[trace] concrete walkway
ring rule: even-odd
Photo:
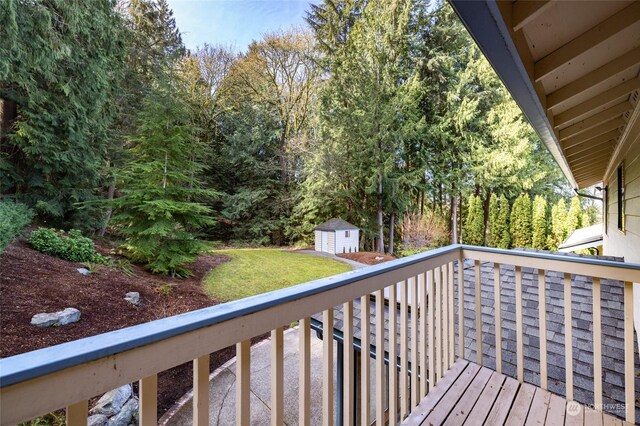
[[[270,338],[251,347],[251,425],[270,425],[270,391],[271,377]],[[209,424],[225,426],[235,424],[235,401],[236,363],[234,358],[211,374],[209,389],[210,403],[209,410],[210,420]],[[286,425],[298,425],[298,353],[299,343],[297,326],[284,332],[284,417]],[[182,398],[176,405],[159,420],[160,425],[192,425],[192,392]],[[312,332],[311,341],[311,389],[322,389],[322,341]],[[322,395],[312,395],[311,424],[322,424]],[[337,377],[334,363],[334,384]],[[334,341],[334,352],[336,346]]]
[[[355,261],[337,256],[336,255],[324,252],[320,252],[312,250],[300,250],[297,252],[312,255],[329,258],[351,265],[355,269],[359,269],[370,266],[370,265],[365,264]]]

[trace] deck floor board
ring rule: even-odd
[[[521,384],[514,379],[466,360],[458,360],[402,423],[406,425],[479,425],[564,425],[568,426],[595,425],[627,425],[627,423],[617,418],[574,402],[568,404],[564,398],[527,383]]]

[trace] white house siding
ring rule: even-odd
[[[336,253],[346,253],[355,252],[359,251],[359,230],[352,230],[347,230],[350,234],[349,238],[345,236],[347,231],[343,230],[338,230],[335,232],[336,236]]]
[[[328,241],[327,248],[328,253],[335,254],[335,232],[327,232]]]
[[[625,232],[618,231],[618,196],[617,167],[613,169],[613,172],[605,183],[608,187],[607,223],[605,228],[603,243],[604,255],[623,257],[627,262],[640,263],[640,140],[631,146],[624,159],[625,203]],[[634,283],[634,319],[636,331],[640,331],[640,283]],[[640,332],[638,338],[640,346]]]
[[[314,246],[315,251],[322,251],[321,248],[321,235],[322,231],[315,230],[314,232],[315,248]]]

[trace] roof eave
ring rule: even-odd
[[[492,0],[448,0],[471,35],[502,81],[561,169],[573,188],[577,189],[578,185],[563,154],[560,145],[555,136],[553,128],[538,97],[511,37],[509,30],[505,24],[496,2]]]

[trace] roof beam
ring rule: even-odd
[[[537,1],[523,0],[519,0],[514,3],[512,7],[512,19],[513,31],[516,32],[520,30],[529,23],[539,16],[552,5],[552,2],[548,0]]]
[[[613,151],[615,144],[609,143],[605,143],[595,147],[570,156],[567,156],[567,160],[570,164],[578,159],[583,158],[593,153],[600,153],[604,151]]]
[[[622,97],[627,96],[635,90],[640,88],[640,78],[633,78],[613,88],[593,97],[588,100],[565,111],[559,114],[554,117],[554,125],[556,128],[565,124],[570,123],[590,113],[594,110],[607,104],[615,101]]]
[[[582,93],[599,84],[630,68],[640,64],[640,47],[637,47],[584,76],[547,95],[546,100],[547,109],[551,109],[563,104]]]
[[[577,57],[614,36],[640,20],[640,2],[633,2],[632,4],[597,25],[536,62],[534,68],[534,75],[535,81],[539,81],[560,68],[569,64]]]
[[[567,158],[588,150],[593,149],[601,145],[611,144],[609,145],[614,146],[618,143],[616,139],[620,136],[620,132],[617,130],[613,130],[590,140],[586,143],[580,144],[570,148],[564,149],[564,154]]]
[[[568,138],[561,142],[563,149],[567,149],[588,141],[594,138],[623,126],[627,122],[621,117],[601,124],[591,129],[590,130],[588,135],[578,135]]]
[[[559,139],[562,140],[566,139],[584,132],[602,123],[613,119],[628,111],[632,110],[633,106],[627,100],[613,107],[603,111],[587,119],[559,131]]]
[[[579,181],[583,184],[586,182],[595,183],[603,180],[604,172],[604,170],[600,170],[589,173],[585,173],[576,178]]]
[[[577,157],[573,159],[570,163],[570,167],[575,167],[579,165],[595,161],[602,158],[610,156],[613,150],[610,148],[608,149],[600,150],[586,153],[582,156]]]
[[[572,170],[575,176],[581,176],[581,172],[587,172],[592,169],[594,170],[594,173],[602,168],[602,173],[604,176],[604,171],[609,161],[609,157],[595,162],[590,162],[572,167]]]

